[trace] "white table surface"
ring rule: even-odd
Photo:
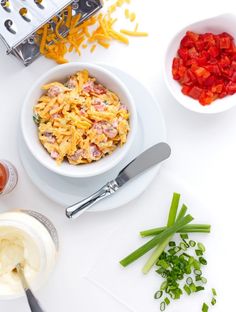
[[[137,14],[141,29],[149,32],[149,38],[131,38],[129,47],[114,43],[109,50],[99,49],[93,54],[85,51],[80,59],[75,55],[70,55],[70,60],[107,63],[118,67],[132,74],[149,87],[160,103],[166,122],[169,143],[172,148],[172,158],[164,165],[162,170],[166,170],[182,181],[200,197],[214,216],[214,225],[220,238],[216,243],[215,258],[216,264],[215,281],[219,296],[219,303],[213,310],[220,312],[233,311],[235,289],[233,261],[236,255],[234,234],[235,222],[235,206],[236,146],[236,108],[218,115],[206,116],[193,113],[182,108],[170,95],[163,81],[162,72],[163,56],[166,44],[173,34],[180,28],[199,19],[227,12],[236,12],[235,1],[226,0],[222,1],[200,0],[192,2],[188,0],[173,1],[169,0],[163,1],[148,0],[144,1],[132,0],[132,8]],[[10,159],[16,166],[19,173],[19,182],[17,188],[11,194],[0,199],[0,211],[16,208],[33,209],[47,215],[55,224],[59,231],[61,250],[57,267],[46,286],[37,293],[48,312],[80,311],[84,312],[95,311],[104,312],[108,311],[125,312],[126,308],[99,289],[87,282],[79,283],[82,276],[86,274],[94,264],[96,257],[107,241],[109,235],[122,221],[135,217],[135,206],[145,203],[152,204],[155,198],[155,183],[160,183],[158,176],[153,185],[143,197],[118,210],[100,213],[87,213],[73,223],[65,218],[63,209],[43,196],[30,181],[20,162],[17,147],[17,136],[19,128],[19,114],[25,95],[33,80],[56,64],[43,58],[39,59],[29,67],[25,68],[13,58],[5,55],[4,46],[0,42],[0,158]],[[0,311],[9,312],[29,311],[23,298],[12,302],[0,302]],[[77,266],[72,268],[70,259],[77,259]],[[188,303],[182,312],[188,312],[191,307]],[[148,311],[147,306],[139,311]]]

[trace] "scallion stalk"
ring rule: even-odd
[[[186,215],[188,216],[183,217],[172,226],[168,228],[158,235],[153,238],[145,244],[120,261],[120,264],[125,267],[139,258],[152,249],[158,244],[160,244],[166,239],[174,234],[184,226],[191,222],[194,218],[190,215]]]
[[[178,233],[210,233],[211,227],[210,225],[206,224],[191,224],[185,226],[178,231]],[[152,229],[141,231],[140,234],[142,237],[153,236],[157,235],[163,232],[167,228],[166,226],[164,227],[154,228]]]
[[[153,253],[144,266],[142,270],[142,271],[146,275],[155,264],[160,256],[163,252],[171,240],[173,235],[172,235],[168,237],[165,240],[157,246]],[[173,194],[173,195],[167,223],[167,228],[175,224],[178,207],[179,203],[180,195],[176,193]],[[177,219],[177,221],[184,217],[187,210],[187,206],[183,205]]]

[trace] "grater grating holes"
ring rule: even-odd
[[[1,3],[2,8],[7,12],[11,12],[10,3],[8,0],[1,0],[0,5]]]
[[[19,13],[23,19],[27,22],[31,22],[31,20],[29,16],[30,16],[28,11],[27,8],[21,8],[19,11]]]
[[[4,23],[4,25],[9,32],[13,34],[16,34],[16,28],[12,20],[11,19],[7,19]]]
[[[35,5],[36,4],[38,8],[43,9],[44,9],[43,0],[34,0]]]

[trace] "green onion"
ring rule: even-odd
[[[206,284],[207,283],[207,279],[205,277],[201,277],[201,280],[203,284]]]
[[[202,308],[202,312],[208,312],[208,308],[209,308],[207,304],[205,303],[203,303]]]
[[[202,271],[197,269],[195,269],[194,272],[195,275],[202,275]]]
[[[164,311],[166,306],[165,302],[163,302],[165,301],[161,302],[160,307],[160,311]]]
[[[196,249],[195,252],[197,256],[202,256],[203,254],[202,250]]]
[[[203,286],[196,286],[196,292],[197,292],[201,291],[205,289]]]
[[[191,291],[188,285],[185,284],[183,288],[184,288],[185,292],[189,295],[191,294]]]
[[[187,250],[187,247],[185,243],[183,242],[182,241],[179,245],[180,248],[185,251]]]
[[[201,257],[200,256],[199,261],[202,265],[207,265],[207,260],[205,258]]]
[[[205,250],[205,246],[201,243],[197,243],[198,249],[202,251],[204,253],[206,249]]]
[[[181,229],[176,232],[181,233],[198,233],[196,232],[203,233],[210,233],[211,227],[210,225],[206,224],[189,224],[191,225],[186,225],[181,228]],[[140,234],[142,237],[151,236],[157,235],[163,232],[167,228],[166,226],[164,227],[154,228],[152,229],[141,231]]]
[[[212,298],[211,303],[211,304],[213,307],[216,303],[216,299],[214,298]]]
[[[195,247],[196,243],[195,241],[191,240],[189,242],[190,247]]]
[[[159,260],[158,262],[158,266],[160,266],[164,269],[166,269],[170,266],[169,265],[165,260]]]
[[[189,287],[191,291],[192,292],[196,292],[197,289],[195,284],[193,283],[189,285]]]
[[[120,261],[120,264],[125,267],[126,266],[135,261],[153,248],[158,244],[162,243],[165,239],[176,233],[176,231],[193,220],[193,217],[190,215],[185,216],[185,217],[178,221],[172,226],[168,228],[160,234],[152,239],[142,246]]]
[[[163,291],[160,290],[158,291],[154,294],[154,298],[157,299],[161,298],[163,294]]]
[[[194,269],[199,270],[200,270],[201,266],[201,264],[196,260],[194,260],[193,265]]]
[[[168,285],[167,281],[165,281],[161,284],[160,289],[161,290],[165,290],[166,289]]]
[[[213,296],[217,296],[216,290],[213,288],[212,287],[212,292]]]
[[[186,280],[186,284],[189,285],[191,285],[193,282],[192,278],[190,277],[189,276]]]
[[[181,239],[186,240],[184,239],[188,239],[188,234],[185,233],[183,234],[184,233],[180,234]]]
[[[180,196],[180,194],[176,193],[174,193],[172,199],[171,206],[169,212],[168,220],[167,223],[167,227],[168,227],[174,224],[175,222],[176,217],[179,204]]]
[[[155,263],[157,267],[155,271],[164,279],[159,290],[154,293],[154,299],[160,299],[165,292],[166,296],[160,304],[160,310],[163,312],[170,303],[170,299],[176,300],[182,296],[183,290],[189,295],[192,293],[204,290],[203,284],[195,285],[195,281],[205,284],[208,280],[202,276],[201,266],[207,264],[207,260],[202,256],[206,249],[202,243],[197,243],[189,238],[188,233],[194,232],[205,233],[209,233],[211,229],[210,225],[206,224],[188,224],[194,219],[190,214],[186,215],[187,207],[183,205],[178,213],[178,208],[180,197],[179,193],[174,193],[172,199],[168,216],[167,225],[164,227],[155,228],[140,232],[142,237],[153,236],[150,240],[120,261],[120,264],[125,267],[135,261],[154,248],[153,252],[143,268],[143,273],[147,274]],[[171,240],[175,233],[180,233],[181,241],[177,247],[175,240]],[[195,249],[191,250],[195,252],[196,256],[189,255],[186,250],[190,247]],[[204,303],[202,306],[202,312],[208,312],[208,305]],[[216,303],[215,297],[212,297],[212,306]],[[182,289],[182,280],[186,278],[185,284]],[[212,288],[212,293],[216,295],[216,291]]]
[[[187,209],[186,206],[183,205],[176,220],[175,221],[176,217],[179,203],[180,195],[174,192],[169,213],[167,224],[167,229],[166,231],[177,224],[178,222],[184,218],[184,215]],[[153,266],[157,261],[161,254],[162,254],[166,247],[169,243],[172,237],[173,234],[167,237],[161,242],[160,243],[154,251],[153,253],[144,266],[142,270],[144,274],[148,273]]]

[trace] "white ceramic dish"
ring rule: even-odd
[[[107,182],[115,177],[121,169],[135,157],[143,151],[158,142],[165,141],[166,135],[164,121],[158,104],[148,90],[137,80],[128,74],[120,70],[104,64],[104,68],[111,71],[119,77],[128,87],[133,94],[139,116],[139,124],[136,139],[125,159],[124,159],[113,169],[101,175],[91,178],[76,179],[59,176],[43,167],[40,163],[36,161],[29,151],[21,137],[19,141],[19,149],[22,163],[33,183],[48,197],[59,204],[65,207],[70,205],[86,197],[96,191]],[[132,181],[112,196],[98,203],[88,211],[101,211],[113,209],[123,205],[140,195],[148,186],[159,171],[160,165],[159,164]]]
[[[236,105],[236,96],[228,96],[222,99],[216,100],[211,104],[206,106],[202,106],[198,101],[191,98],[181,93],[181,87],[179,83],[173,79],[172,74],[172,63],[173,59],[176,55],[181,40],[187,31],[190,30],[198,33],[202,33],[211,32],[217,34],[223,32],[227,32],[233,36],[236,41],[236,16],[232,14],[225,14],[218,16],[203,20],[187,26],[175,35],[168,46],[165,56],[164,69],[164,74],[166,83],[169,89],[173,96],[181,105],[190,110],[195,112],[207,114],[218,113],[228,110]]]
[[[126,85],[110,71],[98,65],[85,63],[67,63],[69,64],[60,65],[53,68],[38,79],[33,85],[27,95],[22,108],[21,117],[21,127],[24,140],[28,148],[34,157],[46,168],[58,174],[65,176],[77,178],[96,176],[105,172],[116,166],[128,153],[135,138],[137,127],[137,115],[135,103]],[[127,142],[122,147],[118,147],[112,154],[103,158],[98,161],[88,164],[75,166],[70,164],[67,162],[63,162],[60,166],[52,159],[48,153],[43,147],[38,138],[37,128],[32,119],[33,111],[33,107],[37,102],[38,98],[44,93],[41,88],[44,84],[55,81],[66,81],[67,77],[83,69],[87,69],[90,75],[96,78],[99,82],[109,89],[115,92],[119,96],[121,103],[125,104],[130,112],[130,131],[127,138]]]

